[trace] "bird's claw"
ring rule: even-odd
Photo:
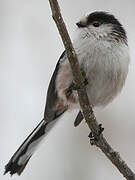
[[[92,146],[96,140],[97,141],[98,141],[101,134],[104,130],[104,127],[103,129],[102,124],[99,124],[99,129],[98,133],[90,132],[90,134],[88,136],[90,139]]]

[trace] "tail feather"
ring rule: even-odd
[[[56,120],[49,122],[49,123],[44,121],[44,118],[38,125],[25,140],[22,144],[14,154],[6,166],[5,165],[5,170],[4,174],[6,174],[8,172],[12,175],[16,173],[20,176],[26,166],[28,162],[38,146],[41,141],[48,133],[52,128],[56,122]]]
[[[10,162],[5,166],[5,170],[4,175],[9,171],[11,175],[11,176],[16,173],[19,175],[21,175],[21,174],[23,171],[31,157],[29,157],[29,159],[27,159],[25,163],[21,165],[19,165],[16,163]]]

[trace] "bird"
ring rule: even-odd
[[[108,12],[102,11],[94,11],[82,17],[76,24],[76,28],[74,33],[73,46],[77,55],[80,67],[84,72],[86,76],[87,82],[86,89],[88,96],[90,102],[92,107],[103,107],[110,103],[119,93],[122,89],[125,83],[128,72],[130,59],[128,43],[126,32],[124,28],[117,18],[112,14]],[[43,118],[37,126],[25,140],[15,153],[13,155],[5,167],[5,175],[8,171],[12,175],[16,173],[20,176],[33,154],[40,143],[47,135],[52,129],[65,112],[71,110],[76,109],[78,110],[78,114],[75,120],[74,125],[75,127],[79,125],[84,118],[79,103],[78,96],[75,85],[70,65],[68,59],[67,54],[65,50],[60,57],[57,63],[53,74],[51,78],[47,93],[45,109]]]

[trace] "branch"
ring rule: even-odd
[[[81,89],[77,91],[81,108],[83,113],[83,115],[92,133],[96,136],[98,136],[99,130],[100,130],[96,118],[94,114],[91,106],[89,102],[85,86],[84,85],[84,77],[81,72],[79,65],[79,64],[76,53],[74,49],[70,38],[64,22],[60,12],[59,4],[58,4],[57,0],[49,0],[52,12],[52,16],[56,24],[60,34],[67,53],[68,59],[70,63],[72,71],[75,84],[82,88]],[[93,144],[100,148],[102,151],[104,153],[123,175],[127,180],[135,180],[135,175],[125,162],[126,161],[123,161],[118,152],[114,151],[103,136],[103,134],[101,134],[98,139],[97,141],[93,141],[92,144]]]

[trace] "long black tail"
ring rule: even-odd
[[[4,174],[6,174],[8,172],[12,175],[16,173],[20,176],[26,166],[29,160],[35,151],[41,141],[48,133],[50,131],[57,121],[58,120],[56,120],[49,122],[50,123],[44,121],[44,118],[38,125],[25,140],[22,144],[14,154],[8,163],[5,167],[5,171]]]

